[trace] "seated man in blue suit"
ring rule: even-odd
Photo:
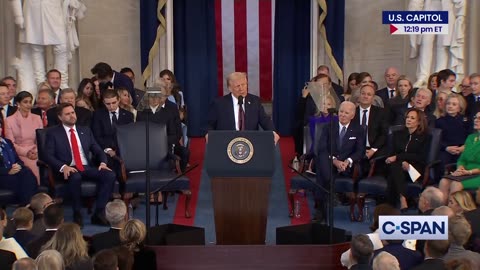
[[[0,135],[0,188],[10,190],[14,192],[17,204],[26,205],[29,203],[30,199],[37,191],[38,187],[36,178],[30,169],[26,167],[18,156],[11,141],[5,138]],[[1,135],[1,127],[0,129],[0,133]]]
[[[329,191],[330,179],[330,174],[335,178],[338,174],[351,175],[354,162],[358,162],[365,156],[365,137],[363,128],[359,124],[352,121],[355,115],[356,107],[354,103],[347,101],[343,101],[339,107],[338,121],[334,120],[333,126],[333,130],[330,129],[330,125],[325,125],[320,139],[316,162],[317,170],[316,178],[317,183]],[[322,221],[326,220],[327,204],[323,203],[315,214],[314,220]],[[316,199],[320,201],[325,201],[326,197],[326,193],[322,190],[317,190]],[[333,138],[330,138],[331,134],[333,134]]]
[[[104,215],[104,208],[112,193],[115,179],[115,174],[106,166],[107,157],[95,140],[91,130],[87,127],[76,126],[76,116],[74,108],[71,104],[63,103],[57,106],[57,114],[62,124],[51,128],[48,132],[46,138],[46,161],[53,170],[53,171],[58,172],[58,176],[64,179],[68,188],[72,201],[74,213],[74,221],[82,227],[81,202],[81,184],[82,178],[86,177],[97,182],[97,187],[96,210],[91,220],[93,224],[108,225]],[[96,168],[89,158],[90,151],[101,164]]]
[[[280,139],[278,135],[274,130],[272,119],[266,114],[259,97],[248,93],[248,83],[246,73],[240,72],[233,72],[226,77],[227,86],[231,93],[217,99],[213,104],[209,112],[208,121],[208,130],[258,130],[260,125],[263,130],[268,130],[273,131],[275,143]],[[208,140],[208,133],[205,138]]]

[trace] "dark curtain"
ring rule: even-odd
[[[292,135],[295,118],[295,107],[304,85],[310,78],[310,0],[276,0],[275,14],[274,73],[273,119],[275,124],[276,130],[282,135]]]
[[[327,0],[327,15],[324,22],[325,27],[326,31],[327,39],[332,49],[333,55],[337,62],[341,70],[343,70],[344,52],[344,34],[345,12],[345,0]],[[320,8],[320,14],[322,11]]]
[[[214,0],[174,0],[174,64],[176,77],[181,86],[188,109],[188,130],[189,136],[204,136],[207,131],[207,118],[209,107],[217,95],[216,39],[215,38],[215,11]]]
[[[142,73],[148,64],[148,58],[149,52],[155,40],[159,23],[157,16],[157,7],[158,1],[146,0],[140,0],[140,25],[141,29],[140,33],[141,51],[141,67]]]

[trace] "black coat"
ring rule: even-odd
[[[375,155],[382,155],[387,150],[386,145],[388,133],[388,127],[386,109],[371,105],[368,120],[368,130],[367,134],[370,147],[378,149]],[[361,120],[363,116],[362,107],[357,107],[355,116],[353,122],[359,125]]]
[[[89,251],[92,256],[98,252],[104,249],[109,249],[118,246],[120,246],[121,242],[120,239],[120,230],[118,229],[110,228],[110,230],[105,232],[93,235],[91,240],[90,251]]]

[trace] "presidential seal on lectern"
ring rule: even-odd
[[[242,137],[239,137],[232,139],[229,143],[227,147],[227,154],[231,161],[238,164],[244,164],[250,161],[253,156],[254,152],[253,144],[246,138]]]

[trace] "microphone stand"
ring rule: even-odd
[[[334,244],[333,234],[334,236],[334,219],[333,215],[334,211],[334,195],[335,191],[334,186],[333,163],[329,167],[329,181],[330,187],[329,185],[328,200],[328,214],[329,236],[329,240],[330,244]],[[333,162],[333,139],[336,139],[334,128],[334,117],[337,112],[336,108],[329,108],[328,113],[330,117],[330,123],[329,121],[330,129],[330,158],[331,156],[330,162]]]
[[[145,175],[146,179],[145,184],[145,194],[146,214],[146,223],[147,228],[150,227],[150,219],[151,221],[150,212],[150,185],[151,181],[150,166],[150,153],[149,126],[149,122],[151,110],[148,106],[148,108],[143,110],[146,114],[146,120],[145,127],[146,137],[145,135],[146,143],[146,168]],[[145,242],[148,243],[148,239],[149,237],[148,232],[146,236]]]

